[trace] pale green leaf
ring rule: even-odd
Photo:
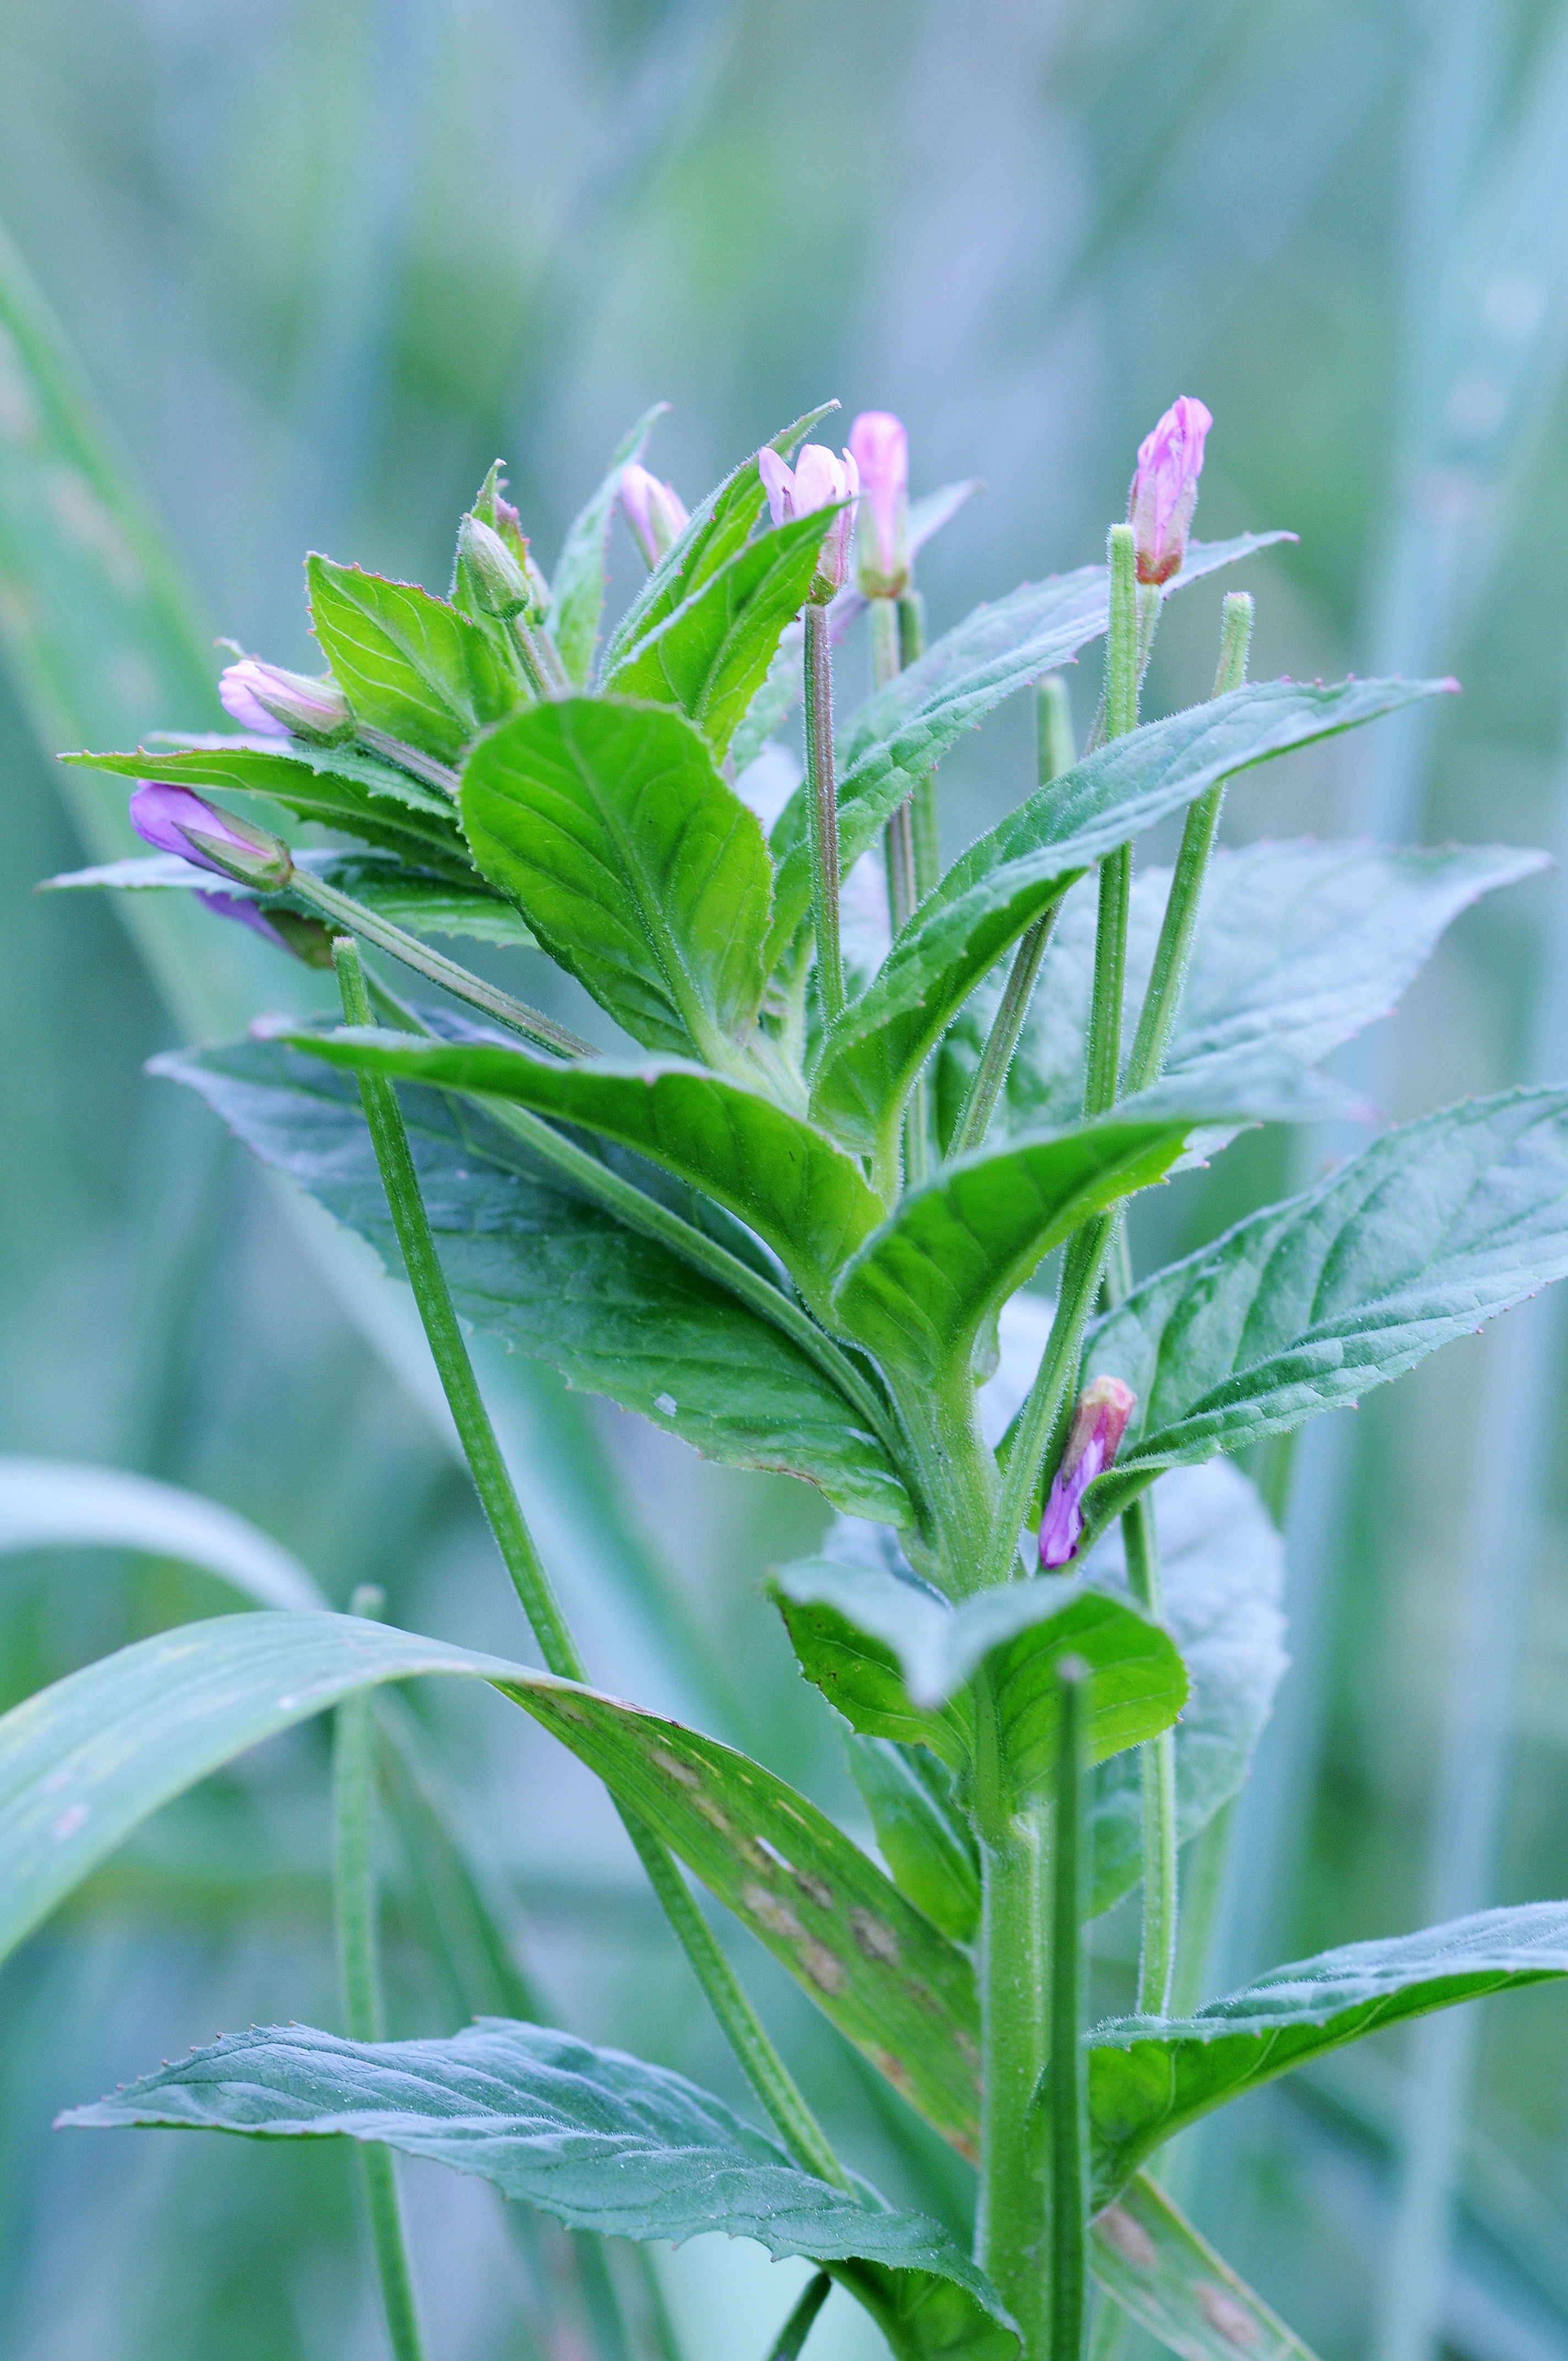
[[[571,696],[527,708],[480,743],[465,766],[461,801],[464,827],[484,875],[515,900],[539,939],[636,1038],[657,1050],[697,1054],[707,1065],[731,1064],[761,1006],[771,866],[759,822],[718,775],[704,740],[683,715],[642,703]]]
[[[59,1547],[101,1546],[139,1552],[195,1565],[222,1580],[259,1606],[307,1609],[325,1603],[309,1571],[290,1552],[239,1515],[193,1493],[137,1474],[62,1460],[0,1456],[0,1554]]]
[[[591,677],[602,612],[609,534],[625,465],[641,460],[653,424],[670,405],[659,401],[651,407],[616,446],[600,484],[567,529],[553,580],[548,626],[571,683],[583,687]]]
[[[1542,1903],[1482,1913],[1401,1938],[1348,1945],[1278,1969],[1180,2020],[1130,2017],[1105,2021],[1088,2036],[1090,2114],[1096,2152],[1095,2186],[1101,2203],[1115,2197],[1142,2160],[1187,2123],[1336,2047],[1436,2008],[1568,1974],[1568,1903]]]
[[[844,1739],[850,1772],[871,1815],[880,1850],[900,1889],[943,1931],[962,1943],[971,1942],[978,1927],[981,1904],[980,1865],[975,1840],[949,1799],[942,1800],[933,1783],[946,1776],[934,1763],[928,1775],[921,1766],[931,1760],[922,1748],[850,1731]]]
[[[1091,2225],[1090,2262],[1096,2281],[1135,2322],[1184,2361],[1235,2361],[1238,2352],[1255,2356],[1255,2361],[1315,2361],[1309,2349],[1231,2269],[1147,2176],[1138,2174]]]
[[[306,870],[387,920],[419,937],[461,937],[511,948],[532,948],[535,940],[512,905],[475,877],[464,887],[435,873],[411,868],[395,857],[377,852],[336,852],[294,848],[294,867]],[[151,854],[60,874],[41,882],[39,890],[213,890],[213,873],[174,854]],[[229,880],[223,888],[231,897],[270,904],[293,902],[291,895],[261,895]]]
[[[482,729],[505,718],[523,694],[489,633],[455,608],[416,586],[396,582],[312,555],[307,562],[312,622],[336,680],[347,697],[357,720],[453,765],[467,744]]]

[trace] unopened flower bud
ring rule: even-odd
[[[1129,493],[1128,518],[1135,530],[1137,579],[1146,585],[1161,586],[1179,571],[1185,558],[1188,534],[1198,497],[1198,482],[1203,464],[1205,437],[1212,423],[1212,414],[1200,400],[1184,396],[1177,400],[1139,447],[1136,469]]]
[[[458,534],[458,555],[468,566],[476,595],[487,611],[502,619],[533,612],[536,598],[526,570],[496,530],[471,514],[461,519]]]
[[[827,603],[843,585],[847,574],[854,507],[861,487],[856,461],[847,448],[839,459],[825,446],[808,444],[802,447],[793,470],[769,445],[758,453],[759,471],[768,497],[771,520],[775,526],[841,502],[845,503],[829,525],[806,597],[807,603]]]
[[[321,923],[280,907],[264,911],[255,901],[223,892],[199,891],[194,898],[210,911],[247,927],[275,949],[282,950],[313,969],[332,968],[332,937]]]
[[[623,467],[618,494],[624,516],[650,569],[653,568],[674,543],[688,521],[688,512],[671,484],[660,481],[640,465],[632,461]]]
[[[346,698],[334,681],[302,675],[251,656],[226,667],[220,677],[219,697],[225,710],[247,730],[267,734],[293,734],[322,742],[336,742],[353,733],[353,717]]]
[[[856,531],[857,585],[864,597],[898,597],[908,586],[909,575],[907,476],[907,436],[903,423],[893,413],[875,412],[858,414],[851,426],[849,448],[856,464],[861,495]]]
[[[289,848],[282,840],[214,807],[184,787],[164,783],[138,781],[129,800],[129,818],[140,837],[157,849],[181,856],[199,867],[253,885],[286,885],[294,867]]]
[[[1137,1398],[1124,1382],[1113,1377],[1100,1377],[1083,1389],[1077,1403],[1063,1455],[1050,1488],[1038,1534],[1041,1566],[1057,1568],[1069,1563],[1075,1554],[1083,1530],[1081,1500],[1089,1486],[1113,1460]]]

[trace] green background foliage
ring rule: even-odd
[[[46,749],[216,724],[214,632],[308,669],[302,551],[445,589],[452,522],[499,452],[547,565],[630,418],[667,397],[650,456],[689,499],[824,392],[908,420],[916,491],[974,474],[990,484],[921,558],[934,630],[1026,578],[1094,560],[1143,433],[1180,390],[1214,410],[1200,531],[1298,530],[1240,575],[1260,603],[1252,675],[1457,672],[1466,693],[1241,779],[1226,835],[1565,843],[1567,26],[1547,0],[1144,0],[968,8],[740,0],[338,0],[267,9],[15,0],[0,30],[0,215],[80,358],[86,398],[104,412],[192,587],[158,603],[167,561],[110,476],[40,462],[25,322],[8,310],[0,341],[0,580],[5,1158],[0,1172],[0,1448],[139,1470],[228,1503],[298,1554],[335,1606],[375,1579],[397,1622],[508,1658],[530,1652],[440,1417],[408,1303],[379,1279],[328,1286],[303,1216],[195,1100],[142,1074],[142,1060],[258,1009],[323,1006],[316,980],[164,896],[156,931],[126,897],[28,899],[38,877],[126,849],[117,785],[49,764]],[[1279,1960],[1568,1887],[1568,1550],[1558,1315],[1543,1300],[1304,1438],[1286,1574],[1294,1669],[1238,1819],[1221,1990]],[[22,2361],[275,2361],[380,2349],[352,2176],[338,2146],[53,2138],[54,2111],[253,2020],[334,2023],[323,1726],[283,1732],[148,1824],[5,1970],[0,2069],[0,2349]],[[1195,2138],[1181,2193],[1201,2228],[1328,2361],[1359,2351],[1380,2301],[1478,2361],[1562,2352],[1568,2328],[1568,2021],[1551,1990],[1380,2037],[1261,2092]],[[838,1724],[798,1675],[762,1576],[816,1551],[826,1511],[805,1488],[719,1466],[487,1342],[477,1349],[524,1499],[605,1686],[741,1745],[869,1837]],[[387,1840],[393,2033],[411,2039],[521,2008],[685,2073],[753,2113],[594,1781],[541,1730],[477,1685],[433,1683],[411,1698],[477,1828],[516,1956],[414,1939],[440,1855]],[[1340,1054],[1340,1071],[1387,1118],[1568,1071],[1568,909],[1542,875],[1463,916],[1396,1018]],[[406,2175],[438,2356],[617,2351],[595,2250],[418,2163]],[[231,1597],[172,1558],[50,1547],[0,1558],[0,1703]],[[894,2201],[962,2230],[963,2174],[745,1935],[725,1933],[829,2133]],[[1257,1132],[1138,1207],[1139,1266],[1187,1252],[1365,1137],[1353,1126]],[[684,2355],[761,2349],[805,2275],[712,2240],[659,2262]],[[1019,803],[1033,775],[1021,700],[943,765],[948,854]],[[1221,583],[1171,603],[1145,710],[1207,692]],[[1096,2013],[1129,2009],[1136,1924],[1124,1906],[1097,1929]],[[533,953],[477,958],[572,1025],[599,1020]],[[874,2333],[836,2295],[813,2338],[823,2361],[875,2350]],[[1448,2153],[1459,2202],[1446,2232],[1421,2171]],[[643,2284],[616,2282],[639,2354],[654,2351]],[[610,615],[641,577],[618,526]],[[1099,690],[1094,657],[1070,675],[1080,732]]]

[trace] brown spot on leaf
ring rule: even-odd
[[[811,1938],[806,1938],[800,1945],[800,1955],[808,1976],[825,1993],[834,1996],[843,1990],[848,1981],[847,1971],[841,1960],[824,1945]]]
[[[916,2084],[907,2069],[901,2060],[886,2050],[877,2049],[872,2053],[873,2061],[883,2075],[905,2098],[914,2103],[916,2100]]]
[[[1213,2282],[1200,2282],[1195,2290],[1200,2306],[1212,2327],[1230,2343],[1241,2348],[1248,2348],[1259,2343],[1260,2329],[1253,2317],[1230,2291]]]
[[[896,1931],[864,1907],[853,1910],[850,1915],[850,1926],[861,1950],[870,1959],[895,1965],[900,1956],[899,1939]]]
[[[822,1878],[807,1871],[796,1870],[792,1872],[797,1883],[807,1896],[821,1908],[832,1909],[834,1898],[832,1890]]]
[[[1140,2268],[1152,2269],[1157,2259],[1154,2244],[1141,2224],[1120,2205],[1113,2204],[1104,2209],[1098,2218],[1096,2225],[1116,2250]]]
[[[749,1882],[740,1888],[740,1901],[770,1930],[791,1940],[797,1940],[805,1938],[805,1929],[788,1904],[755,1882]]]
[[[655,1748],[652,1750],[653,1761],[680,1783],[694,1789],[701,1785],[699,1774],[690,1766],[663,1749]]]

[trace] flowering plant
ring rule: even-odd
[[[1184,2219],[1154,2169],[1174,2134],[1268,2079],[1395,2019],[1568,1970],[1568,1906],[1538,1905],[1324,1954],[1206,1999],[1209,1875],[1182,1879],[1243,1781],[1281,1670],[1277,1536],[1236,1464],[1568,1270],[1568,1087],[1512,1092],[1393,1128],[1325,1178],[1161,1270],[1135,1275],[1125,1224],[1133,1200],[1254,1125],[1344,1111],[1320,1062],[1391,1002],[1460,908],[1541,865],[1532,853],[1215,843],[1226,783],[1265,762],[1442,691],[1447,682],[1248,683],[1251,599],[1226,596],[1212,697],[1143,720],[1140,685],[1164,602],[1281,535],[1189,540],[1209,412],[1185,397],[1150,435],[1105,563],[1022,587],[926,645],[912,560],[967,488],[909,503],[899,422],[870,413],[840,461],[797,421],[687,513],[628,438],[544,581],[494,469],[460,529],[450,597],[310,558],[321,680],[241,657],[224,685],[240,735],[71,758],[129,775],[149,858],[61,882],[194,889],[337,974],[345,1023],[294,1021],[156,1061],[407,1276],[488,1521],[544,1666],[489,1657],[354,1616],[287,1609],[187,1627],[78,1673],[0,1723],[16,1817],[9,1931],[34,1925],[154,1806],[268,1733],[334,1706],[337,1906],[345,2033],[275,2026],[221,2040],[66,2119],[362,2141],[389,2340],[403,2360],[422,2351],[392,2153],[437,2158],[585,2232],[652,2241],[720,2228],[820,2266],[773,2352],[796,2355],[833,2283],[867,2308],[902,2360],[1069,2361],[1130,2317],[1185,2356],[1302,2350]],[[761,2126],[669,2070],[537,2024],[490,2016],[450,2039],[384,2040],[368,1836],[380,1686],[437,1673],[491,1683],[600,1777],[767,2121]],[[469,1360],[463,1323],[487,1328],[718,1459],[813,1483],[837,1515],[817,1557],[776,1569],[772,1592],[806,1677],[841,1720],[881,1861],[760,1762],[598,1689],[517,1500]],[[836,2154],[691,1893],[686,1871],[765,1948],[906,2107],[974,2167],[974,2238],[881,2200]],[[940,864],[937,765],[963,731],[1021,691],[1036,697],[1039,764],[1006,818]],[[598,1008],[580,1035],[435,947],[459,936],[544,950]],[[1088,2024],[1084,1927],[1138,1889],[1143,1936],[1135,2012]],[[764,830],[751,766],[802,699],[806,775]],[[651,570],[600,652],[604,550],[618,500]],[[832,651],[869,605],[873,693],[836,716]],[[1080,751],[1058,668],[1102,637],[1105,692]],[[207,799],[254,796],[326,833],[288,842]],[[1132,869],[1135,839],[1180,815],[1175,866]],[[883,934],[842,920],[867,873],[886,902]],[[366,952],[444,992],[411,1003]]]

